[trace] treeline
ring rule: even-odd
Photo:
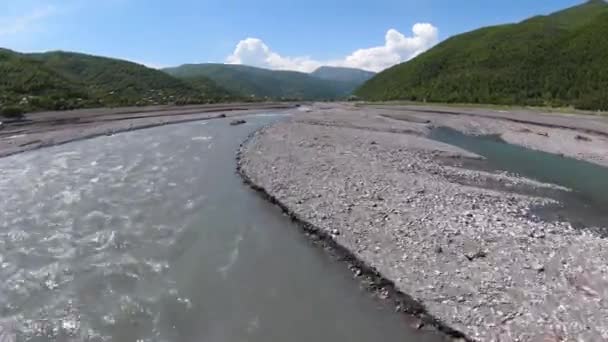
[[[209,79],[199,78],[195,84],[186,82],[170,76],[163,72],[134,63],[113,59],[66,52],[53,52],[41,54],[22,54],[0,48],[0,114],[12,116],[27,112],[45,110],[63,110],[92,107],[138,106],[164,104],[182,104],[209,103],[229,100],[235,98],[232,94],[217,85]]]
[[[583,109],[608,110],[608,21],[608,4],[602,1],[592,1],[586,4],[547,16],[534,17],[521,23],[485,28],[451,38],[411,61],[386,70],[368,82],[356,92],[360,97],[370,100],[404,100],[438,102],[481,103],[541,106],[572,106]]]
[[[328,100],[345,99],[364,82],[357,79],[348,79],[363,71],[354,69],[342,69],[339,76],[347,80],[331,79],[338,76],[334,74],[326,75],[325,79],[318,76],[314,73],[310,74],[301,72],[280,70],[272,70],[243,65],[206,63],[204,64],[188,64],[177,67],[163,69],[169,74],[187,81],[201,77],[210,79],[220,86],[234,93],[250,99],[267,99],[286,100],[290,99],[301,100]],[[326,70],[331,71],[336,68],[325,67]]]

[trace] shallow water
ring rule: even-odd
[[[0,284],[0,314],[3,328],[13,329],[23,341],[418,341],[439,341],[440,337],[412,330],[402,316],[364,292],[345,266],[311,244],[292,222],[273,206],[242,184],[235,172],[235,151],[249,133],[279,117],[267,115],[247,118],[248,124],[230,127],[227,119],[168,126],[97,138],[30,152],[0,159]]]
[[[507,143],[496,136],[477,136],[467,135],[449,128],[440,127],[432,130],[430,137],[436,140],[460,147],[484,157],[483,166],[492,170],[500,170],[505,171],[547,183],[557,184],[572,190],[571,192],[559,191],[548,191],[546,195],[560,201],[561,205],[542,208],[537,208],[536,212],[546,219],[563,220],[570,221],[574,226],[581,227],[593,228],[603,235],[608,233],[608,184],[608,169],[592,163],[535,150]]]

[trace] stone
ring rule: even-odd
[[[466,258],[470,261],[472,261],[478,259],[487,257],[487,252],[482,250],[478,250],[480,251],[473,252],[469,252],[465,253]]]
[[[592,139],[586,136],[580,135],[576,135],[575,138],[576,140],[580,141],[584,141],[588,142],[593,140]]]
[[[608,265],[604,262],[608,257],[605,240],[591,233],[581,233],[569,225],[531,218],[531,207],[552,203],[547,198],[538,198],[512,191],[517,186],[556,189],[552,186],[507,173],[491,173],[445,164],[443,151],[451,147],[413,134],[389,133],[374,118],[363,118],[362,110],[347,110],[342,123],[339,114],[332,113],[332,120],[315,118],[315,112],[270,127],[243,148],[243,172],[290,209],[329,235],[338,228],[341,238],[335,242],[349,250],[365,265],[393,281],[397,289],[427,308],[429,314],[475,341],[493,340],[497,336],[508,336],[507,340],[527,340],[556,326],[563,327],[564,340],[575,340],[608,332],[608,303],[595,299],[608,297]],[[534,143],[548,143],[561,137],[557,130],[547,128],[547,140],[519,134]],[[500,192],[477,186],[487,181],[511,187]],[[572,284],[562,281],[565,275],[585,270],[588,280],[572,274]],[[324,148],[312,149],[297,142],[316,140]],[[563,143],[582,146],[591,144],[577,144],[568,131]],[[485,119],[466,126],[487,129]],[[290,185],[279,192],[272,185],[279,181]],[[319,218],[324,214],[331,215],[331,226]],[[310,205],[296,205],[296,200],[305,198]],[[376,142],[371,154],[369,144],[372,140]],[[379,201],[375,196],[381,193],[384,201]],[[271,172],[269,165],[276,166],[276,172]],[[463,120],[457,117],[450,117],[450,121]],[[439,118],[437,124],[449,122]],[[465,122],[478,119],[467,117]],[[389,220],[382,219],[390,212]]]
[[[246,123],[246,121],[241,119],[236,119],[238,120],[234,120],[230,122],[230,125],[234,126],[239,125],[241,125]]]
[[[421,330],[425,325],[423,321],[418,319],[412,325],[412,326],[414,329]]]

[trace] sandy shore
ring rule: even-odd
[[[188,106],[166,106],[89,109],[58,112],[49,112],[28,114],[24,119],[15,121],[0,117],[0,157],[38,148],[55,145],[86,138],[102,135],[109,135],[130,130],[191,121],[211,119],[221,116],[238,116],[274,110],[283,110],[294,107],[294,104],[271,103],[235,103],[233,104],[223,104]]]
[[[531,206],[550,203],[551,199],[535,196],[531,189],[555,189],[554,185],[540,183],[514,176],[465,169],[448,161],[479,157],[461,149],[424,138],[433,126],[448,126],[468,133],[501,135],[506,140],[536,149],[567,155],[605,165],[608,160],[608,146],[600,119],[559,115],[559,128],[552,121],[534,113],[517,113],[517,122],[510,117],[491,117],[482,113],[449,114],[418,111],[414,108],[357,108],[346,105],[321,105],[309,112],[261,131],[242,149],[239,164],[242,174],[255,186],[277,201],[287,212],[351,252],[362,264],[376,271],[424,308],[399,308],[405,311],[416,312],[428,323],[448,326],[475,341],[515,341],[608,340],[608,264],[608,250],[604,239],[590,232],[574,230],[568,222],[543,222],[531,214]],[[581,123],[593,126],[593,131],[580,127]]]

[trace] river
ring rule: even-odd
[[[569,221],[574,227],[589,229],[605,237],[608,237],[608,216],[605,211],[608,204],[608,168],[589,162],[536,150],[529,149],[521,146],[507,143],[498,136],[481,136],[467,135],[452,129],[439,126],[432,131],[430,137],[436,140],[460,147],[484,157],[483,161],[479,162],[472,160],[465,163],[465,167],[480,168],[490,171],[504,171],[531,179],[562,186],[572,191],[550,191],[528,187],[525,192],[531,194],[555,199],[559,204],[533,208],[533,213],[544,220]]]
[[[268,114],[247,117],[247,125],[231,126],[223,119],[167,126],[96,138],[24,153],[0,159],[0,284],[0,324],[6,330],[16,332],[19,341],[327,341],[440,341],[443,337],[411,328],[402,315],[366,293],[345,266],[311,243],[286,216],[242,183],[235,171],[235,153],[239,145],[252,131],[282,117]]]

